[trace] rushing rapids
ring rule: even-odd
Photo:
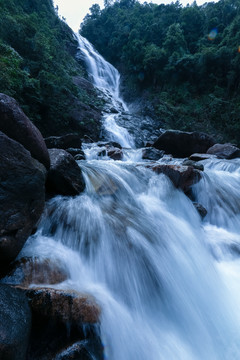
[[[49,201],[46,211],[36,234],[31,237],[20,255],[52,259],[62,264],[68,271],[70,277],[56,287],[82,291],[93,295],[102,308],[101,327],[101,338],[104,345],[105,359],[121,360],[239,360],[240,356],[240,310],[240,262],[239,258],[240,246],[240,192],[239,188],[240,174],[240,160],[205,160],[201,162],[205,168],[202,179],[193,188],[195,199],[209,210],[203,222],[191,201],[182,191],[176,189],[166,176],[153,173],[141,159],[141,151],[132,149],[124,150],[123,161],[114,161],[105,156],[98,160],[96,145],[85,145],[86,161],[79,161],[86,184],[86,189],[82,195],[70,198],[58,196]],[[79,45],[86,59],[88,69],[96,86],[110,92],[113,99],[124,106],[118,94],[119,76],[116,70],[102,59],[85,39],[80,38]],[[128,133],[118,126],[113,113],[103,120],[109,124],[109,137],[127,147],[133,146],[133,141]]]

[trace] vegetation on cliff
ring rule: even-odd
[[[73,81],[74,76],[85,76],[84,69],[76,60],[77,43],[74,39],[71,29],[58,17],[51,0],[0,0],[0,91],[17,99],[24,111],[45,135],[60,134],[72,131],[83,131],[93,123],[89,109],[86,115],[86,107],[97,111],[101,106],[94,92],[90,93],[80,86],[76,86]],[[73,103],[79,110],[83,108],[82,115],[78,123],[71,113]]]
[[[130,89],[129,94],[142,95],[146,101],[150,101],[154,107],[153,113],[159,118],[159,125],[168,128],[176,128],[184,130],[203,130],[216,135],[222,141],[230,140],[240,144],[240,98],[239,94],[240,74],[240,0],[221,0],[216,3],[209,3],[199,6],[195,3],[189,6],[183,7],[178,1],[169,5],[148,3],[141,4],[136,0],[121,0],[115,1],[105,0],[105,9],[101,10],[98,5],[93,5],[89,13],[85,18],[81,28],[81,34],[87,38],[105,58],[116,66],[124,76],[126,88]]]

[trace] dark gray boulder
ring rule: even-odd
[[[0,132],[0,223],[0,266],[7,264],[16,257],[38,221],[43,211],[45,202],[45,188],[46,170],[44,166],[36,160],[32,158],[30,154],[22,145],[6,136],[6,135]]]
[[[160,150],[164,150],[166,153],[171,154],[175,157],[179,157],[182,158],[187,157],[194,153],[206,153],[209,148],[215,144],[215,143],[212,137],[204,133],[198,132],[186,132],[175,130],[168,130],[162,133],[152,146]]]
[[[82,142],[80,136],[75,134],[65,134],[67,135],[59,136],[52,136],[44,139],[48,149],[56,148],[57,149],[63,149],[65,150],[69,148],[81,148],[82,144]]]
[[[4,94],[0,94],[0,131],[1,131],[11,138],[22,144],[29,152],[30,150],[31,155],[41,163],[48,169],[50,165],[50,161],[46,145],[42,136],[40,132],[33,124],[20,108],[16,100]]]
[[[0,359],[5,360],[26,360],[27,350],[28,345],[31,326],[31,313],[26,296],[19,290],[6,285],[0,284]]]
[[[240,149],[237,147],[229,143],[225,143],[227,144],[216,144],[212,146],[212,147],[208,149],[207,154],[214,155],[222,159],[232,159],[240,157]]]
[[[51,163],[50,169],[48,173],[47,179],[46,186],[47,191],[51,193],[63,195],[69,195],[71,196],[80,194],[85,188],[85,184],[81,170],[71,154],[61,149],[50,149],[49,152]]]

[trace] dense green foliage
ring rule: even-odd
[[[88,38],[103,55],[123,73],[126,85],[130,89],[129,93],[142,94],[153,103],[156,115],[165,127],[189,130],[198,129],[217,134],[221,140],[229,140],[240,143],[240,97],[239,93],[240,79],[240,0],[221,0],[216,3],[207,3],[202,6],[197,6],[195,2],[190,6],[184,7],[178,2],[167,5],[158,5],[151,3],[140,4],[137,0],[105,0],[105,8],[101,11],[98,5],[92,6],[90,14],[86,16],[81,28],[82,35]]]
[[[96,105],[94,97],[89,95],[82,89],[74,85],[72,79],[74,75],[81,75],[84,71],[75,59],[76,43],[73,38],[72,32],[66,24],[59,19],[53,6],[52,0],[0,0],[0,91],[16,98],[24,110],[42,131],[46,135],[63,133],[67,131],[75,130],[70,114],[70,110],[74,99],[83,103]]]

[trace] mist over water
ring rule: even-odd
[[[240,360],[240,263],[239,259],[240,245],[240,191],[238,186],[240,179],[239,160],[205,160],[203,178],[193,187],[194,197],[209,211],[203,222],[191,201],[182,191],[176,189],[165,175],[157,175],[145,167],[139,150],[125,149],[123,161],[111,161],[107,156],[97,161],[96,145],[85,145],[86,161],[79,161],[86,184],[85,192],[75,197],[56,197],[48,202],[45,215],[36,234],[30,238],[20,256],[35,256],[52,259],[63,264],[69,274],[69,279],[56,286],[60,288],[73,289],[92,294],[102,308],[101,325],[101,336],[104,346],[105,359],[114,360]],[[86,59],[86,63],[94,84],[110,93],[114,101],[122,102],[119,96],[119,73],[99,55],[85,39],[80,38],[79,46]],[[109,138],[128,148],[133,147],[132,139],[125,129],[118,126],[113,113],[104,119],[105,126],[109,126]]]

